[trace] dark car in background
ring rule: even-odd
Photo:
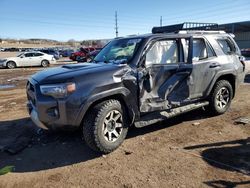
[[[245,48],[247,49],[241,49],[241,54],[245,57],[250,57],[250,48]]]
[[[70,57],[73,52],[74,54],[74,50],[72,49],[65,49],[60,51],[60,56],[65,57]]]
[[[59,52],[53,49],[40,49],[42,50],[38,50],[40,51],[47,54],[52,55],[53,55],[56,60],[57,60],[61,57],[60,56]]]

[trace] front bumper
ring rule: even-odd
[[[57,62],[57,60],[55,59],[51,60],[50,59],[50,64],[56,64]]]
[[[32,106],[30,102],[29,101],[27,105],[28,111],[30,114],[31,119],[35,125],[43,129],[48,130],[48,127],[44,126],[46,125],[44,124],[39,120],[37,112],[33,107],[32,109]]]
[[[80,122],[76,122],[76,118],[80,109],[80,107],[78,106],[68,98],[66,99],[55,99],[51,97],[45,96],[40,93],[40,88],[39,84],[35,81],[31,79],[30,79],[27,85],[27,96],[28,100],[27,107],[28,111],[33,122],[39,127],[45,129],[74,129],[80,126]]]

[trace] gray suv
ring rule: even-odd
[[[28,109],[34,123],[38,126],[45,129],[70,128],[80,128],[87,144],[93,149],[100,152],[108,153],[114,150],[123,142],[130,126],[141,127],[149,125],[198,108],[204,107],[212,114],[216,115],[225,113],[229,107],[239,85],[243,80],[245,66],[240,51],[231,34],[216,30],[212,24],[207,24],[190,28],[183,27],[184,23],[178,25],[153,28],[153,34],[140,35],[114,39],[103,48],[91,63],[84,63],[67,65],[42,71],[32,76],[27,84]]]

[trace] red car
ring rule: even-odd
[[[80,50],[71,54],[69,58],[73,61],[77,61],[75,60],[86,57],[88,54],[88,53],[93,51],[96,50],[95,48],[91,47],[87,48],[80,48]]]

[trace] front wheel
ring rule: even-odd
[[[210,95],[209,102],[210,102],[209,107],[209,112],[215,115],[217,115],[222,114],[226,112],[230,106],[233,95],[233,90],[231,84],[226,80],[219,80],[215,85],[213,90]]]
[[[103,153],[110,153],[121,145],[125,138],[127,134],[128,129],[127,118],[125,114],[126,113],[124,108],[118,100],[108,100],[98,104],[92,108],[84,119],[83,124],[83,136],[85,141],[89,147],[96,151]]]
[[[7,68],[12,69],[14,69],[16,67],[16,63],[12,61],[8,61],[10,62],[7,62]]]

